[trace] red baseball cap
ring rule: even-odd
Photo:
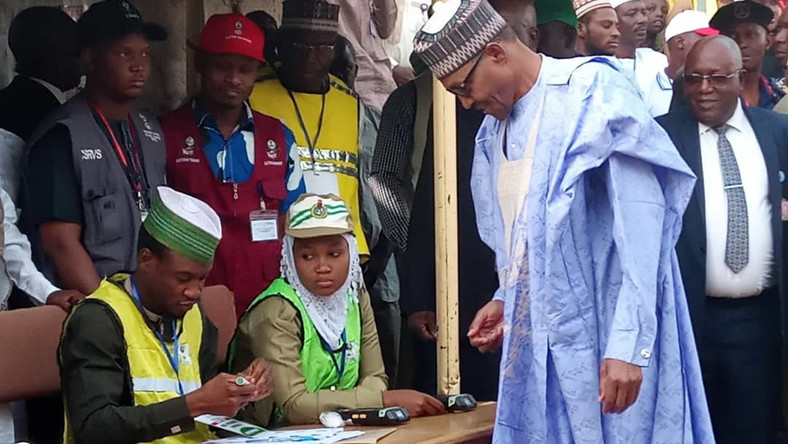
[[[218,14],[210,17],[202,30],[200,37],[198,50],[210,53],[222,53],[239,54],[253,58],[261,62],[265,62],[264,55],[264,48],[265,38],[261,29],[253,22],[241,14]]]

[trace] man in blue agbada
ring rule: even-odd
[[[503,345],[499,402],[494,435],[495,443],[698,443],[714,442],[690,320],[674,248],[681,229],[682,216],[696,180],[662,129],[649,116],[637,90],[614,61],[606,58],[581,58],[558,60],[535,54],[517,42],[509,28],[484,0],[451,0],[443,4],[416,37],[415,49],[437,77],[468,108],[473,106],[488,114],[477,135],[472,185],[480,234],[495,251],[501,287],[494,300],[480,311],[469,333],[472,343],[486,350]]]

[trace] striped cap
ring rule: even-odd
[[[157,241],[169,249],[185,258],[201,264],[209,264],[212,260],[222,236],[221,223],[219,217],[213,209],[202,201],[164,186],[159,186],[153,198],[150,211],[143,224],[146,231]]]
[[[329,3],[324,0],[287,0],[283,3],[282,22],[279,30],[287,30],[320,32],[337,33],[338,29],[339,13],[339,5]]]
[[[333,194],[319,195],[308,193],[300,196],[291,206],[287,215],[285,233],[295,238],[309,238],[349,233],[354,233],[354,225],[348,208],[342,199]]]
[[[495,40],[506,26],[505,21],[486,0],[448,0],[439,8],[417,34],[414,40],[414,50],[438,79],[443,78],[453,73],[472,60],[484,49],[487,44]]]
[[[597,9],[606,8],[612,8],[611,0],[573,0],[573,5],[577,18],[579,19],[590,12]]]

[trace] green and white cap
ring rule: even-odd
[[[349,233],[354,233],[354,226],[349,209],[342,199],[332,194],[320,195],[308,193],[300,196],[290,208],[287,214],[285,233],[295,238],[309,238]]]
[[[186,194],[174,190],[168,187],[159,186],[153,198],[150,211],[143,224],[144,228],[155,240],[176,253],[188,259],[201,264],[209,264],[212,260],[222,236],[222,231],[220,219],[216,212],[208,205],[202,201]]]

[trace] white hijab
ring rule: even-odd
[[[349,296],[358,303],[358,292],[363,280],[361,269],[358,250],[355,239],[351,234],[342,234],[348,245],[348,251],[350,259],[347,278],[340,288],[330,296],[316,296],[309,292],[302,283],[297,273],[293,254],[294,238],[286,234],[283,239],[281,270],[282,274],[296,291],[321,338],[334,350],[342,346],[342,334],[345,330],[347,320],[348,304]]]

